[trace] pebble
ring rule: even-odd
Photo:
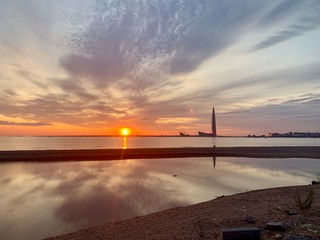
[[[318,233],[318,229],[317,226],[316,226],[312,224],[305,224],[301,225],[302,227],[312,232],[317,233]]]
[[[265,229],[272,231],[278,231],[285,232],[287,230],[288,226],[288,225],[282,222],[268,222],[265,227]]]
[[[312,238],[304,236],[292,235],[288,235],[290,236],[287,236],[285,240],[312,240]]]
[[[244,215],[242,219],[244,222],[251,223],[255,223],[255,218],[252,216],[245,214]]]
[[[275,239],[279,239],[277,240],[282,239],[283,236],[280,234],[276,234],[275,237]]]
[[[301,226],[307,229],[316,229],[316,226],[312,224],[302,224]]]
[[[294,215],[298,215],[297,211],[293,210],[289,210],[288,215],[293,216]]]

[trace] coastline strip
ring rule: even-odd
[[[149,158],[171,158],[194,157],[241,157],[264,158],[320,158],[320,147],[316,146],[305,146],[301,147],[299,146],[277,147],[273,146],[271,147],[266,147],[201,147],[179,148],[145,148],[123,149],[94,149],[60,150],[24,150],[4,151],[0,151],[0,162],[10,162],[19,161],[24,162],[67,161],[83,161],[106,160],[144,159]]]

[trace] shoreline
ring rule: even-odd
[[[197,147],[175,148],[143,148],[121,149],[93,149],[59,150],[22,150],[0,151],[0,162],[27,162],[74,161],[84,161],[107,160],[143,159],[148,158],[172,158],[195,157],[238,157],[261,158],[316,158],[320,159],[320,147],[316,146],[291,146],[285,147],[270,146],[266,147]]]
[[[261,239],[268,240],[275,239],[275,234],[281,234],[285,240],[288,235],[299,235],[309,237],[308,239],[318,239],[320,228],[319,215],[320,217],[320,185],[312,185],[315,197],[312,207],[308,210],[300,210],[295,203],[295,195],[297,191],[304,197],[308,194],[309,185],[297,186],[281,187],[257,190],[219,197],[215,199],[200,203],[184,207],[178,207],[158,212],[143,216],[139,216],[120,221],[108,223],[70,233],[64,234],[58,236],[45,238],[47,240],[69,240],[106,239],[129,239],[133,240],[144,239],[151,239],[158,240],[162,239],[221,239],[221,228],[248,227],[258,227],[261,231]],[[265,230],[264,228],[267,222],[281,222],[290,226],[284,232]],[[250,223],[243,220],[244,215],[248,215],[254,218],[254,223]],[[287,215],[285,209],[296,211],[296,215]],[[201,238],[199,235],[200,231],[204,236]]]

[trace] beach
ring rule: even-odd
[[[281,146],[282,147],[196,147],[174,148],[144,148],[122,149],[98,149],[76,150],[26,150],[4,151],[0,151],[0,162],[23,161],[32,161],[36,162],[43,161],[79,161],[102,160],[114,160],[135,159],[170,158],[193,157],[240,157],[263,158],[320,158],[320,147],[316,146],[307,147],[307,146],[300,147],[292,146],[285,147]]]
[[[276,234],[281,234],[285,240],[285,236],[301,234],[316,240],[320,232],[319,220],[320,216],[320,185],[314,185],[315,198],[311,209],[302,211],[295,205],[295,195],[298,190],[304,200],[310,186],[300,186],[286,187],[249,191],[228,196],[219,196],[209,201],[182,207],[177,207],[143,216],[139,216],[84,229],[71,233],[65,232],[61,235],[47,238],[60,240],[75,239],[182,239],[221,239],[221,228],[248,227],[257,227],[262,230],[261,239],[269,240],[274,239]],[[237,157],[260,158],[314,158],[316,162],[320,157],[320,147],[284,147],[205,147],[165,148],[106,149],[66,150],[26,150],[0,151],[0,162],[51,162],[112,160],[141,159],[147,160],[167,158],[200,157]],[[266,223],[279,221],[291,226],[284,232],[264,230]],[[254,224],[242,220],[245,215],[254,218]],[[297,212],[297,215],[289,216],[285,213],[288,209]]]
[[[59,236],[46,238],[48,240],[67,240],[112,239],[153,239],[157,240],[164,239],[221,239],[221,228],[250,227],[258,227],[261,231],[261,239],[266,240],[275,239],[276,234],[281,234],[283,240],[290,235],[300,235],[308,237],[311,239],[319,239],[320,233],[320,185],[314,185],[313,188],[315,196],[313,206],[308,210],[300,210],[295,203],[295,195],[297,190],[303,199],[307,195],[310,186],[303,186],[285,187],[251,191],[228,196],[221,196],[209,201],[185,207],[179,207],[143,216],[131,218],[123,221],[109,223],[102,225]],[[276,222],[283,222],[288,227],[284,232],[265,230],[265,225],[269,222]],[[246,215],[254,218],[254,223],[249,223],[243,220]],[[284,210],[290,210],[297,213],[295,215],[288,215]]]

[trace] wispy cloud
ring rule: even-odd
[[[193,118],[158,118],[156,121],[156,123],[163,124],[182,124],[194,122],[198,120],[199,119]]]
[[[35,122],[18,122],[2,121],[0,119],[0,125],[16,126],[44,126],[53,125],[49,123]]]
[[[280,101],[274,101],[262,103],[259,105],[252,107],[245,111],[234,110],[221,115],[221,120],[231,127],[232,127],[232,119],[238,119],[238,125],[243,129],[247,129],[248,133],[256,133],[265,134],[271,131],[279,132],[292,131],[318,131],[314,127],[319,120],[320,114],[318,110],[320,106],[320,94],[309,93],[307,98],[305,95],[297,96],[293,96],[289,99]],[[307,121],[310,125],[306,125]]]
[[[120,2],[110,1],[96,1],[95,16],[87,29],[81,34],[77,34],[73,41],[81,54],[73,54],[63,57],[60,62],[61,66],[72,76],[92,79],[98,87],[108,86],[112,84],[127,85],[130,89],[139,91],[160,83],[164,81],[171,75],[191,72],[212,55],[218,54],[233,43],[241,33],[242,28],[252,13],[262,11],[262,3],[245,4],[231,3],[224,1],[204,1],[195,3],[191,1],[164,1],[160,2],[152,0],[135,2],[131,1]]]
[[[269,36],[264,40],[257,44],[253,47],[252,51],[254,51],[270,47],[293,38],[307,33],[310,31],[320,28],[320,18],[319,14],[320,8],[320,2],[312,0],[302,1],[292,1],[288,1],[281,2],[266,16],[262,19],[261,23],[265,23],[262,25],[267,25],[275,21],[280,20],[286,17],[291,17],[297,14],[297,19],[293,18],[282,30],[276,31],[273,35]]]

